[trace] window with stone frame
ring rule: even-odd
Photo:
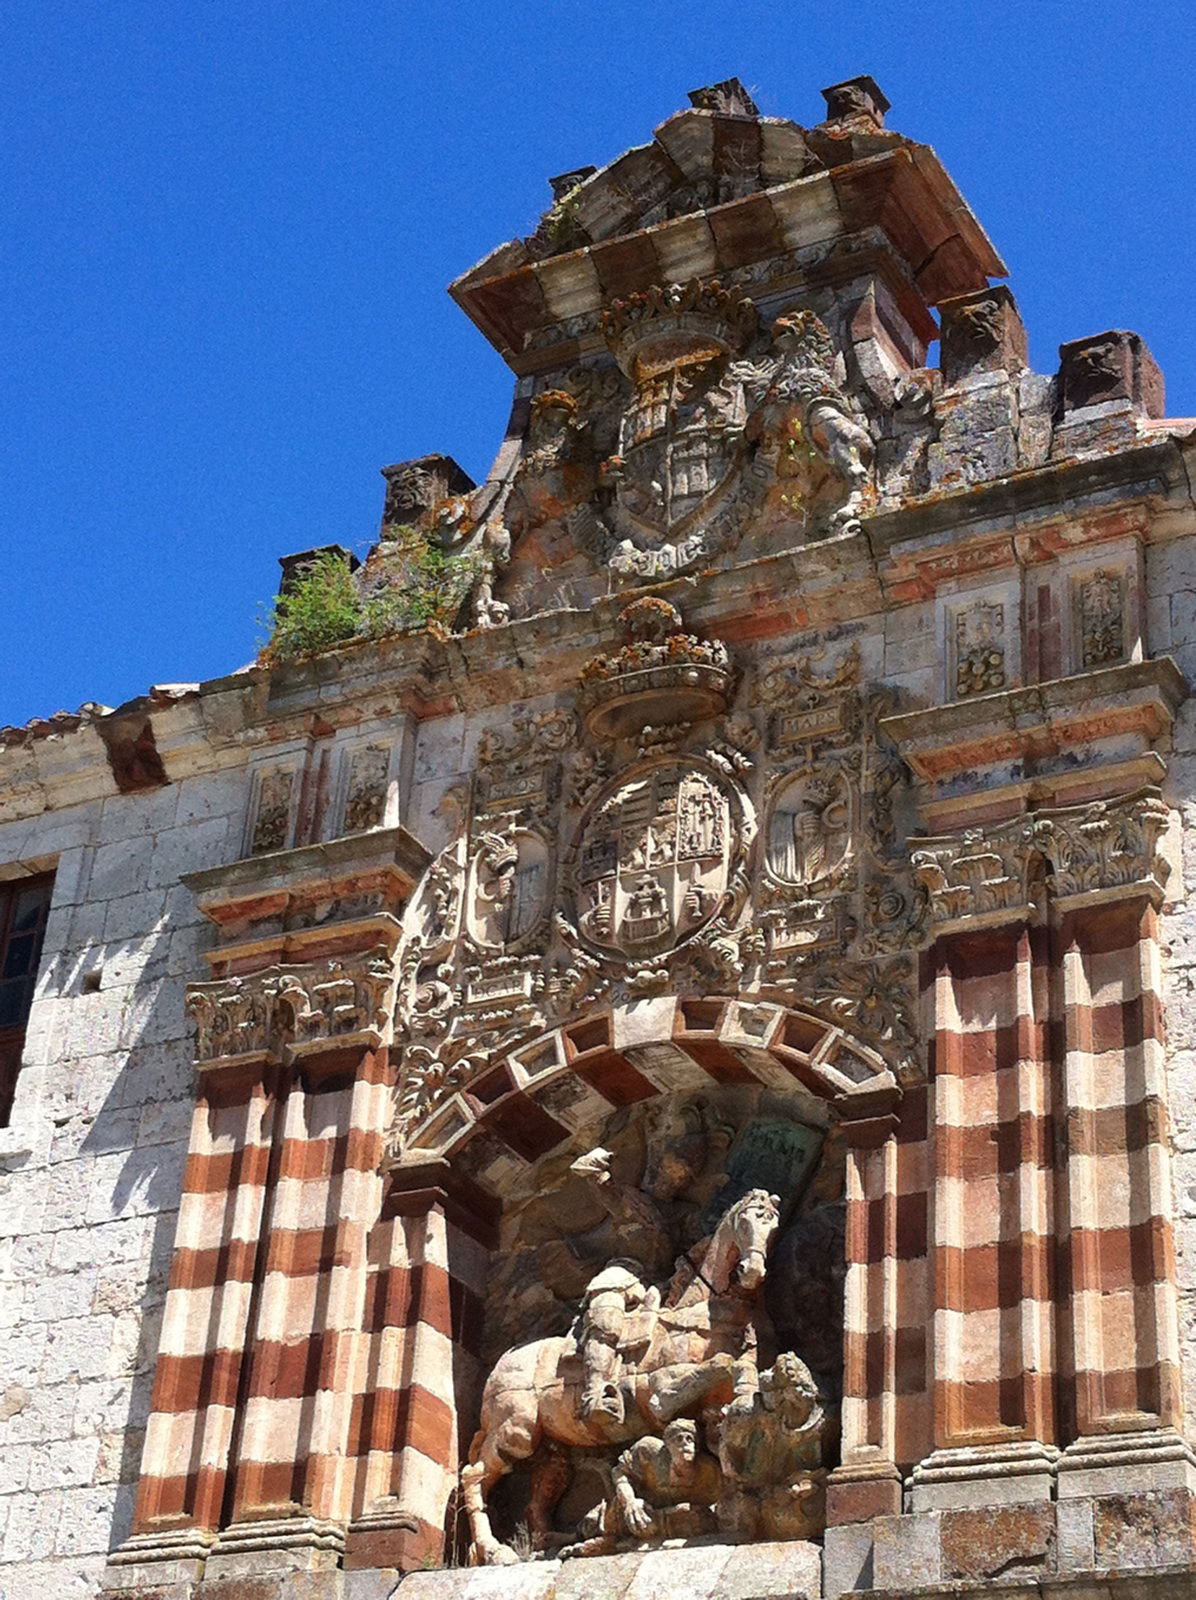
[[[0,882],[0,1127],[8,1127],[43,943],[54,878],[52,873]]]

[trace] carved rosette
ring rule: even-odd
[[[329,1044],[361,1043],[375,1048],[388,1038],[396,980],[393,957],[384,945],[371,951],[304,964],[274,966],[254,974],[189,985],[184,1004],[196,1027],[195,1064],[204,1071],[233,1062],[309,1054]]]

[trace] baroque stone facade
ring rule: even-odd
[[[880,88],[866,77],[831,87],[816,126],[762,117],[737,81],[711,86],[618,161],[561,175],[537,231],[498,248],[450,290],[516,374],[511,426],[483,485],[442,454],[389,466],[379,546],[354,579],[371,596],[414,536],[468,576],[453,627],[418,629],[2,732],[0,886],[54,879],[3,1159],[10,1362],[0,1399],[5,1591],[193,1600],[406,1599],[677,1589],[709,1596],[916,1594],[947,1585],[1187,1587],[1196,1568],[1196,1364],[1193,932],[1186,908],[1196,749],[1187,683],[1196,664],[1195,424],[1164,419],[1161,377],[1139,336],[1115,331],[1063,345],[1056,375],[1036,375],[1002,263],[930,149],[888,129]],[[5,888],[5,948],[31,945]]]

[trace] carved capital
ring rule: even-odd
[[[977,929],[1036,919],[1038,912],[1033,880],[1037,853],[1035,826],[1030,819],[1020,818],[983,829],[969,829],[961,835],[928,839],[912,852],[912,867],[929,894],[932,931],[938,935],[960,928]]]
[[[253,974],[189,985],[184,1007],[196,1023],[195,1062],[203,1070],[245,1058],[281,1059],[284,1052],[302,1056],[331,1043],[360,1042],[373,1048],[385,1041],[391,1025],[395,979],[394,958],[382,945],[372,951],[299,965],[275,966]]]
[[[1146,789],[1125,797],[1045,814],[1036,823],[1037,840],[1048,862],[1048,886],[1053,897],[1067,908],[1125,896],[1131,892],[1142,892],[1157,905],[1161,902],[1170,867],[1157,848],[1169,822],[1170,810],[1155,790]]]

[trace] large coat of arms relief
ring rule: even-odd
[[[808,309],[791,309],[764,327],[749,295],[714,280],[657,286],[609,303],[599,326],[615,365],[592,362],[554,375],[530,401],[523,447],[503,497],[487,515],[497,531],[491,542],[511,564],[499,587],[516,612],[560,598],[581,578],[581,563],[598,559],[618,582],[640,582],[681,572],[710,557],[752,528],[768,542],[820,537],[855,528],[872,495],[873,444],[862,412],[847,391],[844,364],[825,325]]]
[[[634,959],[659,957],[707,926],[734,901],[754,823],[745,794],[714,769],[696,762],[673,761],[636,768],[593,803],[581,830],[572,870],[575,887],[576,927],[584,943],[597,952]]]

